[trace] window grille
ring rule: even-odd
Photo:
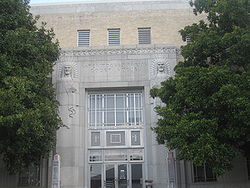
[[[90,34],[90,30],[79,30],[78,33],[78,47],[80,47],[89,46]]]
[[[33,164],[31,165],[25,169],[21,171],[21,173],[19,175],[19,186],[40,186],[40,167],[39,165],[35,165]]]
[[[143,121],[143,110],[142,93],[120,93],[116,94],[90,94],[88,97],[88,122],[89,126],[94,127],[99,126],[97,127],[106,126],[135,126],[142,125]]]
[[[194,182],[208,182],[215,181],[217,180],[216,175],[211,171],[213,170],[204,164],[202,165],[197,165],[193,164],[194,180]]]
[[[138,36],[139,44],[151,44],[151,28],[138,28]]]
[[[108,44],[111,46],[120,45],[120,29],[108,29]]]

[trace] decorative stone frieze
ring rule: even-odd
[[[173,48],[163,47],[157,47],[141,48],[137,47],[139,48],[127,48],[107,49],[86,49],[80,50],[76,49],[70,50],[64,50],[61,52],[61,56],[60,61],[65,61],[69,59],[69,57],[86,56],[108,55],[132,55],[151,54],[176,54],[177,52],[177,48],[171,47]]]

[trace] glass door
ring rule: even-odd
[[[118,181],[118,188],[127,188],[129,183],[128,176],[128,168],[127,164],[119,164],[117,165],[118,175],[117,173],[118,177],[117,175]]]
[[[117,187],[116,184],[115,168],[115,164],[109,164],[105,165],[105,174],[104,187],[107,188],[115,188]]]
[[[104,170],[105,171],[104,178],[104,188],[128,188],[129,183],[128,176],[128,164],[106,164]]]
[[[120,163],[111,163],[107,164],[91,164],[90,167],[90,188],[143,188],[143,165],[140,163],[132,163],[128,164]]]

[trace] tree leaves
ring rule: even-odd
[[[184,41],[188,35],[192,40],[192,43],[182,47],[182,54],[184,58],[184,62],[179,63],[175,68],[176,76],[162,83],[162,88],[151,90],[151,97],[159,97],[167,106],[157,106],[156,111],[162,117],[158,121],[158,127],[153,129],[157,134],[157,138],[160,143],[164,143],[171,149],[176,149],[180,159],[191,160],[196,164],[200,164],[205,163],[212,168],[215,173],[220,174],[224,173],[232,168],[232,160],[240,153],[248,157],[250,153],[250,104],[250,59],[249,55],[250,47],[250,28],[248,2],[244,0],[234,0],[230,1],[222,0],[197,0],[191,3],[195,8],[195,13],[199,13],[206,12],[208,16],[208,22],[202,22],[188,26],[180,31]]]
[[[48,78],[48,75],[51,74],[53,66],[59,55],[59,47],[57,42],[55,43],[52,42],[54,36],[53,31],[44,29],[46,27],[37,28],[35,25],[36,21],[29,12],[28,1],[16,0],[2,0],[0,3],[0,34],[0,95],[0,153],[10,173],[15,173],[32,163],[38,163],[41,158],[46,156],[50,152],[54,145],[55,141],[55,131],[61,126],[61,122],[57,112],[57,102],[55,98],[55,93],[51,82]]]

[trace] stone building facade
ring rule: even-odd
[[[53,28],[62,49],[60,58],[54,67],[53,80],[58,100],[60,104],[59,112],[65,126],[57,132],[57,142],[56,149],[53,154],[60,154],[60,188],[67,188],[157,188],[201,188],[224,187],[245,188],[250,186],[245,158],[236,159],[234,169],[222,177],[215,177],[204,167],[194,167],[191,162],[176,160],[175,153],[158,144],[150,127],[155,127],[158,117],[154,110],[155,106],[163,104],[157,99],[152,99],[149,94],[150,89],[160,86],[160,82],[174,75],[174,68],[180,58],[180,46],[184,44],[178,31],[186,25],[199,21],[203,16],[195,17],[186,0],[167,0],[163,1],[90,3],[35,5],[31,7],[32,14],[41,16],[40,21],[47,21],[47,26]],[[28,186],[50,188],[59,187],[53,176],[53,163],[52,159],[42,161],[40,171],[30,170],[26,173],[16,176],[7,176],[4,167],[0,168],[0,187],[6,188],[23,187]]]

